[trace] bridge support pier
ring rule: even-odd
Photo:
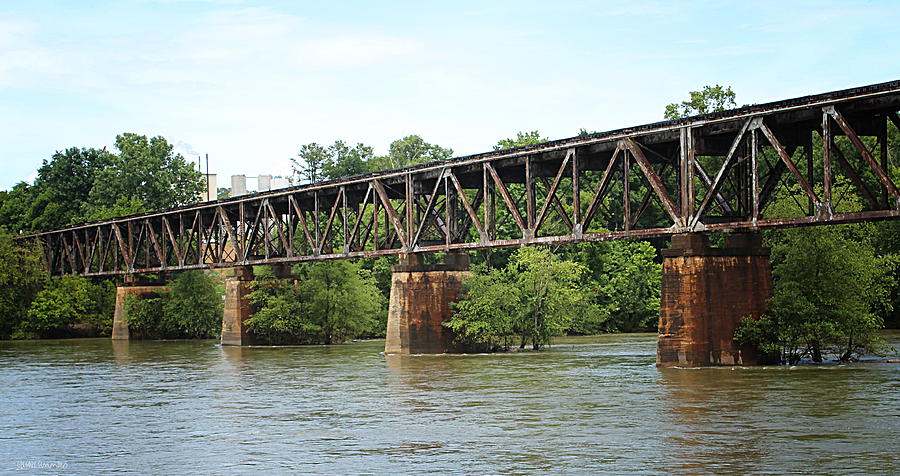
[[[733,339],[734,331],[744,317],[749,316],[756,318],[764,313],[773,288],[769,250],[763,247],[759,233],[738,233],[727,235],[724,248],[711,248],[705,235],[693,233],[673,236],[670,248],[662,251],[663,263],[657,361],[657,366],[756,365],[760,361],[755,350],[738,346]]]
[[[385,354],[432,354],[458,351],[453,344],[453,332],[441,324],[451,318],[450,304],[456,301],[463,288],[462,279],[469,274],[469,256],[465,253],[447,253],[445,257],[445,263],[438,265],[424,265],[424,255],[410,254],[401,255],[399,264],[393,267],[385,348]]]
[[[221,335],[221,345],[249,345],[253,344],[252,336],[247,332],[244,322],[252,316],[253,311],[251,303],[247,296],[250,292],[250,282],[254,279],[252,266],[239,266],[232,269],[233,275],[225,278],[225,296]]]
[[[165,285],[141,283],[135,275],[126,275],[123,283],[116,288],[116,298],[114,312],[112,332],[111,336],[112,340],[130,340],[130,333],[126,318],[125,301],[128,296],[135,295],[140,299],[156,297],[167,288]]]

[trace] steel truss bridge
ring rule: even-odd
[[[900,193],[889,174],[887,140],[889,122],[900,129],[900,80],[863,87],[744,107],[739,109],[599,133],[358,176],[84,224],[23,237],[40,242],[50,273],[98,276],[382,256],[410,253],[446,252],[527,245],[657,237],[688,232],[739,231],[900,218]],[[770,208],[777,196],[792,195],[796,210],[787,213]],[[864,203],[861,211],[839,212],[847,194]]]

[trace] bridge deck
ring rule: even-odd
[[[89,276],[378,256],[415,252],[441,252],[538,244],[654,237],[687,232],[732,231],[900,218],[900,196],[887,163],[887,123],[900,127],[900,80],[880,84],[740,108],[729,111],[587,135],[404,168],[84,224],[23,237],[40,241],[52,274],[74,273]],[[767,208],[779,194],[793,194],[797,210],[777,212]],[[838,213],[847,193],[858,196],[865,204],[863,210]]]

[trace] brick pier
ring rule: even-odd
[[[469,274],[469,256],[464,253],[447,253],[444,264],[425,265],[423,255],[411,254],[401,255],[399,264],[393,267],[392,281],[385,347],[385,354],[435,354],[455,351],[452,331],[442,325],[451,317],[450,304],[456,301],[463,288],[462,279]]]
[[[734,332],[741,319],[747,316],[759,317],[765,310],[773,289],[769,250],[763,247],[758,233],[736,233],[727,236],[724,248],[712,248],[705,235],[697,234],[674,235],[670,248],[662,251],[663,263],[659,333],[657,351],[657,366],[669,366],[756,365],[760,358],[753,349],[739,347],[733,340]]]

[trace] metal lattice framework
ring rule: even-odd
[[[732,231],[900,218],[900,193],[889,175],[887,144],[888,123],[900,128],[900,81],[885,83],[534,145],[326,182],[284,189],[75,226],[24,237],[40,240],[51,274],[109,275],[393,255],[402,253],[441,252],[539,244],[654,237],[687,232]],[[864,199],[864,210],[837,214],[836,173],[853,184],[839,187]],[[800,213],[779,217],[766,210],[777,193],[792,193]]]

